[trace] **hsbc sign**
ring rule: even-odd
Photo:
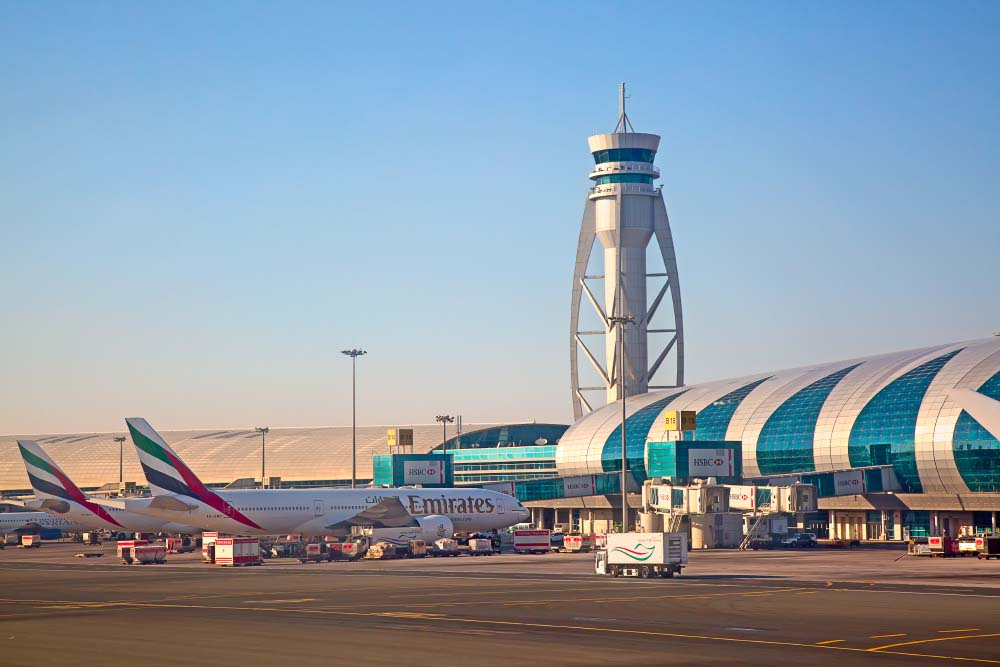
[[[409,461],[404,464],[403,484],[445,484],[445,465],[444,461],[437,462]]]
[[[595,496],[595,480],[593,475],[588,476],[572,477],[563,479],[564,487],[564,496],[568,497]]]
[[[835,472],[833,475],[835,490],[835,495],[849,495],[867,493],[864,471],[860,470],[855,471]]]
[[[690,477],[709,477],[713,476],[730,477],[734,475],[734,453],[732,449],[689,449],[688,454],[688,473]]]
[[[752,486],[729,486],[730,493],[729,506],[731,510],[752,510],[755,506],[755,488]]]

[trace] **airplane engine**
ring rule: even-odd
[[[438,515],[432,515],[425,517],[414,517],[418,525],[417,527],[401,528],[379,528],[372,530],[370,536],[373,542],[384,541],[399,547],[406,547],[410,540],[419,539],[424,541],[429,545],[439,539],[452,536],[454,532],[453,522],[447,517]]]
[[[447,538],[451,538],[454,534],[454,529],[453,522],[448,517],[440,515],[431,515],[424,517],[415,517],[419,524],[421,532],[421,538],[429,545],[438,539]]]

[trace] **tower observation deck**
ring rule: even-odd
[[[684,342],[680,286],[669,221],[661,190],[653,182],[661,175],[654,163],[660,140],[659,135],[635,132],[625,110],[625,83],[619,89],[619,117],[614,133],[589,136],[588,144],[596,164],[588,176],[595,183],[587,195],[578,245],[573,281],[570,334],[571,386],[575,419],[593,409],[586,392],[603,391],[609,403],[653,389],[669,388],[684,385]],[[579,327],[583,297],[589,301],[601,323],[600,330],[584,331]],[[664,269],[651,273],[647,269],[647,246],[655,236]],[[580,352],[600,378],[597,386],[580,385]],[[586,273],[597,238],[604,251],[603,274]],[[671,360],[673,373],[667,383],[653,387],[650,380]],[[619,329],[615,324],[615,318],[632,318],[625,328],[625,359],[620,359]],[[603,281],[603,304],[591,287],[591,281]],[[653,350],[655,357],[650,356],[650,333],[665,341]],[[600,349],[596,337],[604,337],[604,363],[594,353]],[[655,317],[665,324],[650,326]]]

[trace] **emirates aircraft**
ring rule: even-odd
[[[103,505],[83,492],[45,452],[37,442],[30,440],[18,440],[17,444],[36,500],[25,502],[27,507],[64,518],[90,529],[105,529],[121,533],[130,532],[159,532],[193,534],[201,532],[198,528],[142,514],[138,514],[113,505]]]
[[[471,532],[505,528],[528,520],[531,513],[512,497],[485,489],[422,489],[418,488],[376,489],[251,490],[213,491],[207,488],[144,418],[127,418],[126,422],[153,497],[125,500],[124,509],[215,531],[246,534],[294,534],[347,536],[355,526],[373,527],[376,538],[392,541],[420,538],[429,542],[444,537],[451,537],[456,531]]]
[[[33,534],[47,530],[58,529],[63,533],[87,531],[89,527],[65,518],[50,515],[40,511],[28,511],[24,512],[0,512],[0,535]]]

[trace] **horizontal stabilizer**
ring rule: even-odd
[[[151,499],[148,505],[149,508],[160,510],[183,512],[190,511],[197,508],[198,504],[186,502],[177,496],[171,495],[164,495],[162,496],[156,496]]]
[[[66,501],[54,499],[44,499],[37,503],[39,510],[61,514],[65,514],[69,512],[71,508],[70,504]]]

